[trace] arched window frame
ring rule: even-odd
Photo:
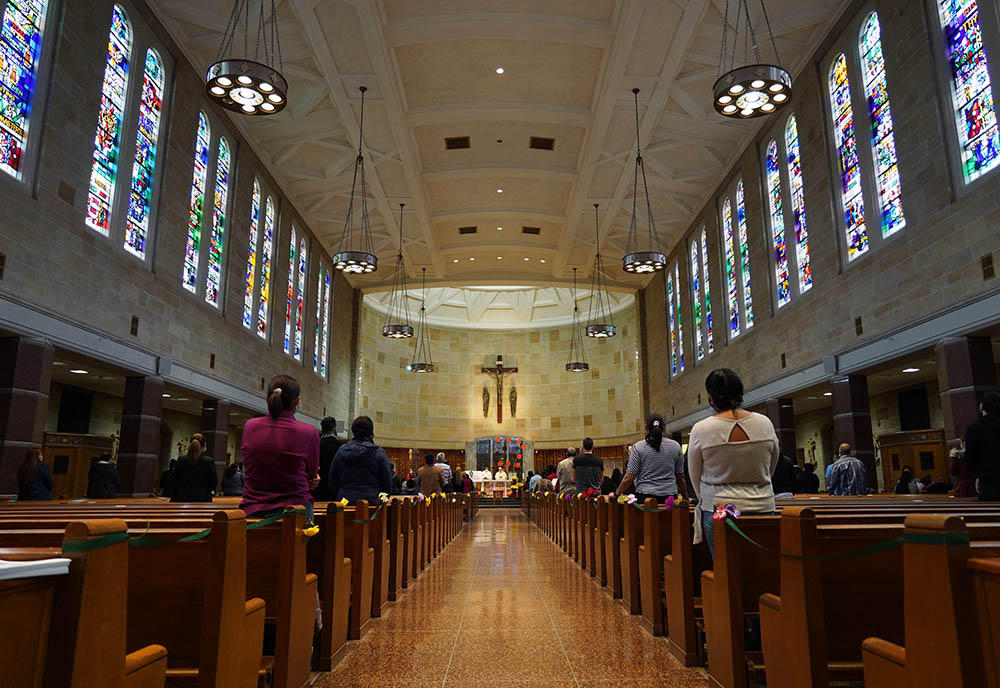
[[[280,209],[277,196],[267,191],[262,191],[263,202],[262,208],[259,255],[258,261],[260,266],[256,290],[255,332],[262,339],[267,340],[272,317],[273,308],[274,280],[276,272],[276,247],[280,245],[279,238],[279,225]]]
[[[324,379],[328,379],[328,352],[330,313],[330,305],[332,296],[333,276],[330,266],[321,258],[316,260],[317,268],[317,288],[315,296],[316,307],[315,338],[313,352],[313,369],[315,373]]]
[[[694,364],[699,363],[714,352],[714,335],[712,319],[709,270],[708,265],[707,227],[703,226],[689,238],[686,258],[689,264],[691,291]]]
[[[831,173],[833,181],[836,235],[840,250],[841,266],[845,270],[865,261],[871,255],[877,253],[882,245],[905,232],[906,180],[904,171],[899,169],[896,135],[899,129],[894,120],[891,141],[897,159],[896,170],[901,190],[899,212],[902,222],[884,223],[881,190],[885,182],[878,174],[873,137],[873,119],[867,94],[870,81],[865,73],[862,54],[862,36],[869,19],[876,11],[869,2],[853,18],[820,64],[821,79],[823,84],[824,110],[829,132],[827,139],[831,148]],[[834,95],[831,77],[833,67],[840,55],[844,56],[850,88],[850,100],[860,176],[861,193],[858,197],[863,202],[864,218],[864,237],[860,237],[858,232],[850,232],[844,202],[840,156],[837,140],[837,121],[832,104]],[[893,94],[899,90],[890,56],[886,54],[886,47],[892,43],[887,37],[886,15],[878,14],[889,113],[892,120],[897,111],[894,107]],[[949,94],[944,103],[951,103]]]
[[[118,149],[115,182],[111,199],[107,234],[87,223],[86,205],[83,222],[86,228],[96,236],[106,238],[127,255],[148,265],[152,264],[163,172],[166,154],[167,136],[170,125],[170,95],[172,91],[175,62],[171,53],[130,2],[119,0],[114,4],[121,8],[131,28],[132,41]],[[137,173],[137,146],[139,139],[139,121],[143,113],[142,103],[147,53],[154,51],[159,59],[163,78],[154,160],[151,178],[146,191],[148,195],[142,249],[138,249],[128,243],[129,215],[132,189]],[[105,70],[101,69],[97,90],[102,89]],[[96,130],[98,110],[94,112],[93,124]],[[87,190],[88,206],[90,193],[89,185]],[[110,16],[106,28],[110,32]],[[90,160],[91,175],[94,162]],[[57,0],[49,0],[52,6]]]
[[[746,204],[746,192],[742,178],[738,177],[732,181],[718,200],[719,253],[718,260],[721,271],[725,310],[725,326],[728,342],[747,334],[752,330],[754,322],[753,292],[755,288],[751,278],[751,250],[750,242],[752,235],[749,231]],[[741,197],[743,201],[741,215]],[[743,195],[739,195],[742,187]]]

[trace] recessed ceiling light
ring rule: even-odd
[[[501,188],[497,188],[496,191],[498,194],[502,194],[503,193],[503,189]]]
[[[73,374],[88,374],[88,371],[83,369],[72,369],[68,371]]]
[[[188,398],[184,398],[183,397],[179,398],[176,398],[176,401],[182,402],[184,401],[188,401]]]
[[[529,257],[525,257],[524,260],[525,262],[529,262],[530,260],[530,258]]]
[[[497,260],[502,260],[502,256],[497,256],[497,258],[496,256]]]
[[[501,226],[497,226],[497,231],[502,231],[503,229],[503,227]]]
[[[915,373],[920,371],[920,368],[910,367],[909,367],[902,370],[903,373]]]
[[[475,261],[475,257],[470,257],[469,260],[471,261]]]
[[[546,263],[546,260],[544,259],[540,259],[540,263]]]
[[[495,71],[496,71],[497,74],[503,74],[504,72],[504,68],[502,67],[497,67]]]
[[[832,392],[826,392],[822,395],[826,397],[832,396]]]
[[[453,263],[458,263],[459,261],[459,259],[453,259]]]
[[[171,396],[171,394],[167,393],[162,393],[162,397],[165,398],[170,398]]]

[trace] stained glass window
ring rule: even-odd
[[[243,325],[247,328],[252,328],[254,306],[254,290],[256,273],[257,253],[260,207],[261,194],[260,185],[257,179],[254,179],[252,193],[250,227],[243,313]]]
[[[271,275],[271,259],[274,236],[275,218],[275,212],[273,198],[269,196],[265,204],[264,225],[264,233],[261,248],[261,282],[258,300],[257,333],[262,338],[266,338],[268,322],[268,315]]]
[[[743,291],[745,330],[750,330],[754,323],[754,314],[752,300],[750,266],[750,254],[746,212],[744,198],[744,188],[742,178],[737,184],[736,194],[738,229],[741,263],[741,274]]]
[[[318,271],[318,277],[316,295],[316,318],[314,348],[314,372],[319,373],[320,366],[321,346],[321,333],[323,321],[322,305],[323,303],[323,277],[324,273],[322,264],[320,264]]]
[[[666,287],[668,322],[671,373],[672,377],[678,374],[677,337],[677,326],[674,302],[675,297],[674,278],[669,272],[665,275]]]
[[[156,158],[156,150],[161,116],[164,81],[164,71],[162,61],[157,51],[151,47],[146,53],[141,97],[140,98],[128,214],[126,221],[124,248],[140,258],[145,258]]]
[[[846,56],[842,53],[835,58],[829,74],[829,82],[831,105],[834,122],[834,132],[841,178],[841,201],[847,239],[848,259],[853,260],[869,249],[869,243],[866,226],[861,169],[857,148]]]
[[[289,264],[286,309],[286,315],[283,350],[287,354],[291,354],[292,350],[293,336],[292,329],[295,312],[296,263],[297,236],[295,228],[292,226],[291,233],[289,255]]]
[[[220,138],[218,146],[216,160],[216,176],[212,230],[210,240],[207,269],[205,301],[217,307],[219,303],[219,294],[221,286],[222,272],[222,256],[224,245],[229,178],[230,158],[230,148],[225,138]]]
[[[737,281],[737,267],[732,218],[732,205],[730,199],[726,198],[723,205],[722,219],[723,225],[723,239],[725,254],[725,261],[727,288],[727,298],[730,332],[730,337],[734,338],[740,334],[739,304],[739,297]]]
[[[41,52],[43,31],[47,8],[47,0],[9,0],[0,25],[0,169],[17,178],[21,178],[24,152],[27,138],[37,70]]]
[[[710,291],[708,260],[708,249],[706,232],[704,228],[701,233],[701,251],[704,303],[706,344],[708,353],[714,353],[714,338],[712,318]]]
[[[295,323],[294,356],[295,360],[302,360],[303,327],[304,323],[304,298],[306,285],[307,259],[307,249],[305,237],[301,238],[299,246],[297,290]]]
[[[90,227],[106,236],[110,233],[111,215],[118,169],[121,138],[132,46],[132,29],[123,7],[114,4],[102,89],[98,123],[95,135],[95,143],[85,222]]]
[[[863,68],[862,73],[871,121],[871,137],[880,205],[882,236],[888,236],[906,226],[902,208],[900,182],[894,138],[893,127],[880,34],[880,26],[877,13],[871,13],[862,30],[859,46]]]
[[[777,144],[773,139],[768,145],[766,159],[766,176],[771,227],[773,242],[778,304],[779,308],[791,301],[791,295],[789,281],[789,271],[785,233],[782,196]]]
[[[210,128],[207,118],[204,113],[200,111],[197,131],[190,202],[188,232],[183,270],[183,287],[192,293],[196,292],[196,288],[199,260],[205,190],[209,157]]]
[[[1000,163],[1000,144],[988,65],[976,0],[937,0],[941,25],[945,35],[947,56],[951,71],[952,97],[961,148],[961,159],[965,182],[971,182]]]
[[[677,287],[676,300],[675,298],[676,313],[677,347],[679,372],[683,372],[685,368],[683,337],[681,306],[681,283],[679,273],[679,265],[675,263],[674,280]]]
[[[805,208],[799,140],[796,117],[791,115],[786,125],[785,137],[790,188],[790,196],[794,215],[799,292],[804,293],[812,287],[811,264],[808,243],[808,235]]]
[[[705,353],[704,344],[704,338],[702,330],[701,277],[698,246],[697,241],[692,241],[690,254],[691,268],[693,309],[695,340],[695,348],[696,360],[700,360],[704,358]]]
[[[320,375],[327,378],[328,352],[331,288],[332,288],[330,270],[327,270],[324,274],[323,309],[323,325],[321,346]]]

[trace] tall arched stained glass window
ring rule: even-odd
[[[856,138],[846,56],[841,52],[834,60],[829,72],[829,84],[832,114],[834,121],[834,135],[838,156],[841,179],[841,201],[847,239],[848,260],[854,260],[868,250],[869,246],[865,215],[862,178]]]
[[[679,273],[679,264],[675,264],[674,273],[674,279],[677,291],[675,300],[676,312],[677,347],[678,357],[679,372],[683,372],[685,368],[681,306],[681,283]]]
[[[209,158],[209,146],[211,133],[208,118],[200,111],[196,136],[193,175],[190,199],[188,231],[182,277],[182,286],[192,293],[196,293],[199,262],[204,200]]]
[[[675,302],[675,283],[673,275],[668,270],[665,275],[669,342],[671,373],[672,377],[678,374],[677,324],[674,300]]]
[[[252,328],[254,308],[254,291],[256,275],[257,254],[261,193],[260,185],[257,179],[254,179],[252,193],[250,226],[243,312],[243,324],[247,329]]]
[[[161,118],[164,83],[164,68],[159,53],[151,47],[146,52],[137,126],[128,213],[126,221],[124,248],[138,257],[145,258],[155,169],[158,137]]]
[[[265,204],[264,223],[264,233],[261,248],[261,280],[257,313],[257,333],[262,339],[267,336],[269,302],[271,278],[271,259],[274,240],[275,218],[275,211],[273,198],[269,196]]]
[[[330,311],[331,291],[331,274],[329,268],[324,274],[323,307],[323,325],[321,347],[320,370],[320,375],[326,378],[327,374]]]
[[[742,178],[737,182],[736,196],[741,265],[741,275],[743,287],[743,293],[745,324],[745,328],[748,332],[753,327],[754,321],[751,286],[749,240],[748,236],[747,219],[744,198],[744,188]]]
[[[206,280],[205,302],[218,307],[222,276],[222,258],[226,220],[230,162],[230,148],[225,138],[220,138],[216,158],[216,176],[212,229],[210,239]]]
[[[303,335],[304,317],[304,299],[306,286],[307,272],[307,247],[304,235],[300,240],[298,258],[298,269],[295,326],[294,349],[294,359],[302,361],[302,356]]]
[[[88,226],[106,236],[110,234],[110,223],[118,171],[121,140],[132,45],[132,29],[124,9],[114,4],[101,96],[101,100],[95,142],[85,221]]]
[[[950,66],[952,100],[960,142],[962,170],[967,184],[1000,164],[1000,140],[985,47],[976,0],[937,0],[940,23],[945,34],[946,54]]]
[[[724,245],[727,288],[727,299],[730,333],[731,338],[737,337],[740,333],[739,302],[739,296],[737,280],[737,264],[732,217],[732,205],[730,199],[726,198],[723,205],[722,219],[723,223],[723,241]]]
[[[890,104],[887,85],[878,14],[873,12],[868,18],[862,29],[859,42],[863,79],[871,123],[871,139],[881,215],[882,236],[886,237],[906,226],[901,201],[901,191]]]
[[[48,2],[44,0],[9,0],[5,9],[0,27],[0,53],[3,68],[0,72],[0,109],[4,115],[0,119],[0,169],[16,178],[21,178],[38,66],[41,53],[43,32]]]
[[[316,317],[314,347],[314,364],[313,368],[316,373],[320,373],[321,342],[323,319],[323,296],[324,272],[322,264],[320,264],[318,270],[317,289],[315,293],[316,303]]]
[[[295,314],[296,262],[297,234],[294,225],[291,230],[289,253],[289,264],[287,289],[286,314],[283,345],[283,349],[286,354],[292,354],[293,334],[293,321]]]
[[[703,290],[704,300],[705,322],[706,346],[709,354],[714,353],[714,338],[711,306],[709,272],[708,263],[708,248],[706,232],[704,228],[701,233],[701,247]]]
[[[785,139],[787,155],[787,162],[790,186],[790,194],[795,226],[796,252],[796,260],[798,275],[799,294],[806,293],[812,286],[811,264],[809,250],[800,151],[796,117],[792,114],[787,121],[785,133]]]
[[[785,232],[783,206],[777,143],[773,140],[768,144],[766,159],[766,178],[768,193],[768,200],[773,243],[778,305],[780,307],[790,302],[791,296],[789,281],[789,270]]]
[[[690,254],[692,289],[692,300],[693,308],[695,347],[696,360],[701,360],[705,357],[704,338],[702,327],[701,279],[698,242],[692,240],[690,248]]]

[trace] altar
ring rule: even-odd
[[[504,498],[510,494],[510,485],[512,484],[510,480],[483,480],[476,484],[478,490],[483,497],[490,498]]]

